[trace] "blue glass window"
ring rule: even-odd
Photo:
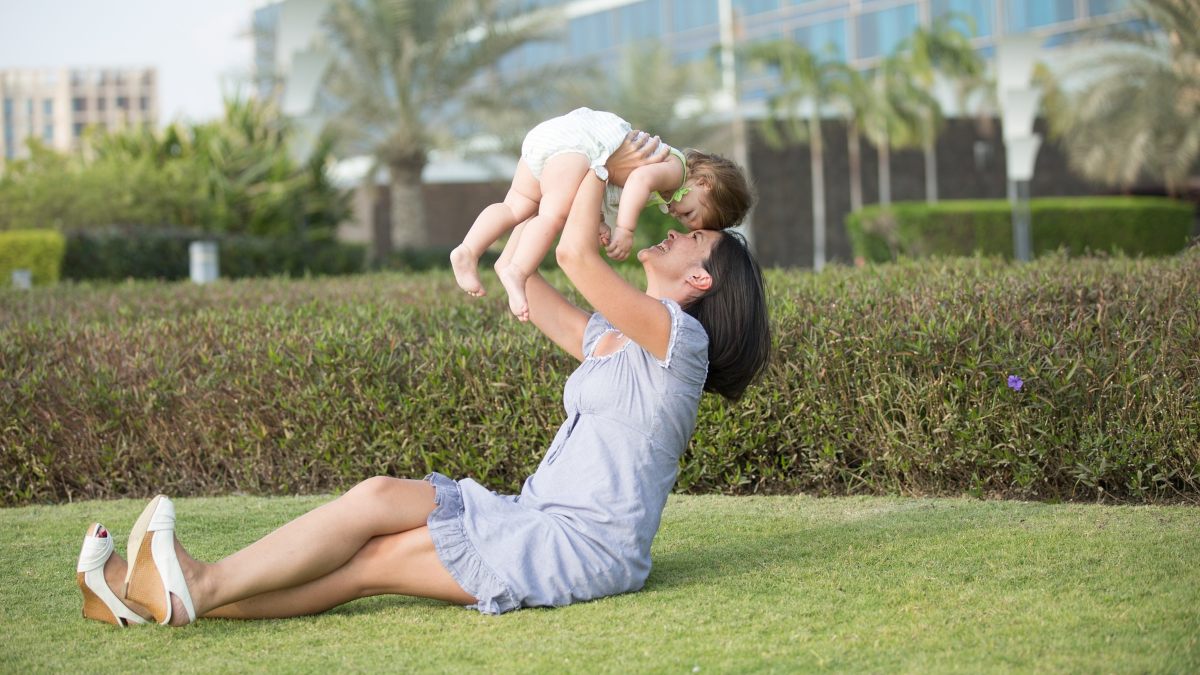
[[[1094,16],[1118,12],[1129,8],[1129,4],[1128,0],[1088,0],[1089,15]]]
[[[710,25],[717,23],[719,18],[717,0],[674,0],[672,4],[672,23],[675,31],[683,31]]]
[[[53,99],[44,99],[43,104],[43,115],[46,117],[53,117]]]
[[[597,52],[612,46],[612,12],[601,12],[594,14],[577,17],[569,22],[569,38],[574,52],[579,55]]]
[[[857,20],[858,32],[858,57],[868,58],[889,54],[905,39],[911,35],[918,26],[918,14],[916,5],[906,5],[886,10],[860,15]]]
[[[617,9],[621,43],[656,37],[662,34],[662,6],[660,0],[644,0]]]
[[[994,0],[933,0],[932,11],[934,19],[947,15],[954,15],[950,24],[967,35],[979,37],[993,35]],[[971,21],[967,21],[962,17],[970,17]]]
[[[1075,17],[1074,6],[1074,0],[1011,0],[1007,4],[1008,13],[1007,18],[1007,29],[1013,32],[1019,32],[1033,28],[1070,20]]]
[[[846,21],[842,19],[801,27],[794,32],[793,37],[796,42],[805,46],[814,53],[824,58],[831,58],[844,61],[848,58]]]
[[[13,99],[5,97],[3,103],[4,115],[7,120],[11,118],[13,114]]]
[[[754,14],[774,10],[779,8],[780,4],[780,0],[734,0],[736,8],[740,10],[743,14]]]
[[[43,141],[47,143],[52,143],[54,134],[54,128],[52,124],[45,124],[43,128]]]

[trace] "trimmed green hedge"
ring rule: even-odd
[[[7,287],[12,285],[11,276],[13,271],[19,269],[29,269],[32,274],[32,280],[35,285],[53,284],[59,280],[65,246],[63,236],[57,232],[46,230],[15,230],[11,231],[0,231],[0,287]]]
[[[1032,248],[1035,256],[1062,249],[1073,255],[1095,252],[1109,253],[1119,251],[1129,255],[1169,255],[1184,250],[1192,230],[1195,208],[1192,204],[1163,198],[1125,197],[1038,198],[1031,201],[1032,225]],[[887,207],[872,206],[847,215],[845,223],[855,255],[872,262],[892,261],[900,257],[955,256],[979,254],[1013,257],[1012,212],[1009,202],[1002,200],[941,201],[933,205],[923,202],[900,202]]]
[[[352,274],[363,270],[366,250],[364,246],[341,243],[328,238],[306,239],[302,237],[260,237],[245,235],[234,235],[156,228],[116,227],[103,230],[77,231],[68,234],[64,266],[64,277],[75,280],[109,280],[142,279],[178,280],[189,278],[189,244],[198,240],[218,241],[220,276],[230,278],[282,275],[297,277],[307,274],[328,275]]]
[[[475,301],[460,291],[448,271],[415,275],[381,274],[306,280],[275,279],[193,284],[60,285],[42,292],[33,304],[20,294],[0,294],[0,504],[155,494],[302,493],[342,489],[369,475],[421,476],[432,470],[475,478],[492,489],[514,491],[538,463],[562,418],[561,389],[575,364],[530,326],[513,320],[495,275],[484,273],[489,296]],[[1170,258],[1073,259],[1052,255],[1021,267],[982,257],[854,268],[833,266],[820,274],[772,270],[768,275],[776,351],[767,375],[736,406],[706,395],[690,449],[683,458],[677,490],[696,493],[973,494],[1037,499],[1200,500],[1200,247]],[[1011,374],[1024,380],[1019,392],[1005,384]],[[547,277],[564,288],[560,273]]]

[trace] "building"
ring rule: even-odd
[[[131,125],[158,123],[157,72],[152,68],[109,68],[75,69],[0,69],[0,130],[0,168],[7,161],[28,156],[27,139],[33,138],[50,147],[67,152],[78,146],[80,138],[88,127],[113,128]]]
[[[866,70],[877,64],[918,28],[944,17],[960,25],[983,57],[991,59],[998,41],[1011,34],[1033,34],[1047,51],[1071,45],[1080,35],[1098,26],[1127,20],[1127,0],[511,0],[506,4],[514,15],[551,10],[559,12],[565,23],[558,39],[527,44],[498,64],[500,71],[512,73],[570,60],[599,63],[612,73],[625,50],[636,43],[653,42],[666,46],[679,64],[710,58],[721,46],[723,29],[736,45],[788,38],[816,52]],[[766,264],[809,264],[812,249],[808,151],[804,148],[772,149],[750,132],[742,148],[717,148],[747,161],[759,187],[760,201],[753,218],[756,247]],[[936,147],[937,165],[932,177],[939,182],[939,196],[944,199],[1005,197],[1004,146],[964,118],[951,121]],[[315,44],[313,36],[286,30],[273,32],[264,54],[273,54],[274,81],[289,108],[310,112],[318,76],[311,71],[319,58],[299,58]],[[846,129],[831,115],[825,138],[830,259],[849,260],[851,251],[841,222],[849,208],[845,182],[832,177],[846,175]],[[717,105],[713,125],[730,124],[736,117],[759,118],[777,83],[771,74],[738,67],[717,84],[725,105]],[[1093,193],[1101,190],[1069,174],[1063,154],[1051,145],[1043,145],[1033,186],[1034,195]],[[920,150],[892,153],[894,200],[925,198],[925,164]],[[256,13],[256,23],[317,30],[311,18],[327,0],[286,0]],[[868,178],[863,197],[868,204],[878,197],[878,187],[870,182],[878,157],[864,142],[863,170]],[[961,115],[948,87],[937,93],[949,115]],[[474,198],[461,201],[465,209],[493,199],[472,188]],[[499,176],[490,190],[497,200],[503,195],[509,176]],[[468,224],[475,214],[446,214],[441,221]],[[442,232],[449,241],[462,233]],[[285,60],[295,64],[293,75]]]

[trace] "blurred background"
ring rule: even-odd
[[[1048,197],[1159,196],[1171,199],[1167,252],[1179,251],[1195,233],[1194,203],[1200,193],[1200,1],[1184,0],[324,0],[93,3],[49,0],[0,6],[0,230],[54,230],[66,238],[62,275],[68,278],[183,277],[188,273],[171,256],[199,237],[221,241],[222,276],[354,272],[367,266],[420,268],[441,263],[483,207],[504,197],[524,133],[539,121],[582,105],[612,111],[678,147],[699,147],[731,156],[749,168],[760,198],[746,228],[761,260],[767,265],[816,267],[888,260],[899,256],[973,251],[1011,256],[1011,209],[1033,199],[1034,253],[1063,246],[1103,252],[1129,240],[1128,249],[1158,238],[1161,201],[1039,202]],[[639,243],[654,241],[670,223],[648,210]],[[1109,234],[1058,233],[1078,221],[1113,222]]]

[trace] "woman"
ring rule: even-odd
[[[737,234],[702,230],[683,235],[673,232],[660,244],[638,252],[648,280],[645,293],[629,285],[601,259],[595,239],[605,184],[590,172],[579,188],[557,250],[559,265],[597,313],[591,315],[572,305],[537,274],[526,286],[531,320],[545,335],[582,362],[565,387],[564,402],[569,414],[536,472],[525,482],[520,495],[498,496],[469,479],[456,482],[436,473],[420,481],[376,476],[215,564],[194,561],[174,538],[174,507],[166,497],[155,497],[131,532],[128,565],[112,552],[111,538],[98,524],[89,529],[77,572],[87,616],[123,625],[139,622],[135,616],[173,625],[187,624],[197,617],[276,618],[317,613],[361,597],[389,593],[429,597],[497,614],[524,606],[557,605],[640,589],[650,570],[650,545],[695,423],[701,393],[706,389],[736,400],[766,364],[770,341],[761,273]],[[610,175],[666,156],[628,141],[609,161]],[[507,264],[507,250],[496,267]]]

